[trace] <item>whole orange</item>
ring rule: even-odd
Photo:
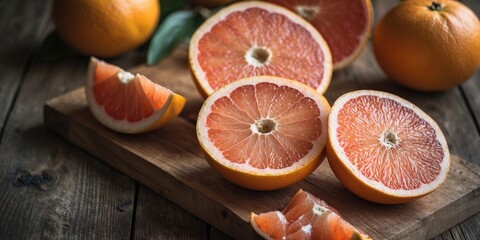
[[[390,78],[407,87],[422,91],[443,91],[458,85],[470,78],[480,64],[480,22],[477,16],[467,7],[458,1],[447,0],[407,0],[400,3],[392,9],[380,20],[375,29],[373,39],[374,52],[380,66]]]
[[[100,57],[112,57],[123,53],[139,46],[145,42],[151,35],[155,29],[159,19],[160,13],[160,5],[158,0],[55,0],[53,4],[52,13],[53,20],[59,35],[71,46],[82,54]]]

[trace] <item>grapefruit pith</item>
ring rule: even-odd
[[[246,188],[258,190],[271,190],[285,187],[301,180],[314,171],[324,159],[324,151],[326,139],[327,117],[330,107],[326,99],[314,89],[295,81],[271,76],[258,76],[239,80],[229,84],[213,93],[205,102],[199,113],[197,123],[197,136],[200,144],[205,153],[208,163],[225,178],[236,184]]]
[[[87,71],[86,94],[89,107],[93,115],[100,123],[113,130],[124,133],[139,133],[146,132],[157,129],[170,121],[179,115],[185,105],[186,99],[170,90],[155,83],[144,76],[139,74],[134,75],[118,67],[99,60],[92,57]]]

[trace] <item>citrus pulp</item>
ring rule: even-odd
[[[406,100],[395,95],[384,92],[369,90],[360,90],[347,93],[338,98],[333,105],[328,121],[327,157],[331,168],[339,180],[352,192],[365,199],[375,202],[389,204],[407,202],[423,196],[430,193],[439,187],[447,177],[450,164],[450,156],[446,140],[441,130],[434,120],[419,108]]]
[[[270,76],[256,76],[235,81],[219,89],[207,98],[199,113],[197,123],[197,136],[209,164],[224,177],[234,183],[246,188],[258,190],[271,190],[285,187],[301,180],[314,171],[324,159],[324,151],[327,132],[327,116],[331,106],[322,95],[313,89],[296,81]]]
[[[267,0],[270,2],[286,7],[295,12],[311,23],[321,34],[328,44],[332,55],[333,69],[339,69],[344,68],[350,64],[358,57],[365,47],[369,39],[373,20],[373,12],[370,0],[305,0],[301,1],[293,0]]]
[[[251,213],[250,222],[255,231],[261,236],[266,239],[301,239],[338,240],[371,239],[367,235],[356,228],[341,217],[336,210],[323,201],[311,194],[300,189],[293,197],[285,209],[281,211],[273,211],[259,214]]]
[[[299,81],[312,87],[321,93],[325,92],[329,85],[332,72],[331,55],[327,44],[315,28],[299,16],[285,8],[271,3],[252,1],[245,1],[232,4],[226,7],[207,19],[195,32],[190,42],[189,53],[190,67],[197,87],[204,96],[208,96],[215,90],[233,81],[250,76],[269,75],[282,77]]]
[[[185,98],[153,82],[144,76],[139,74],[134,75],[121,69],[118,67],[104,62],[92,57],[89,66],[87,74],[86,90],[87,101],[90,109],[95,118],[101,123],[107,127],[113,130],[124,133],[139,133],[146,132],[157,129],[177,117],[183,108],[186,102]]]

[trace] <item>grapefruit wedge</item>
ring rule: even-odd
[[[295,12],[311,23],[321,34],[327,42],[331,52],[333,65],[334,70],[346,67],[358,57],[365,47],[371,33],[371,28],[373,20],[373,11],[370,0],[304,0],[300,1],[296,0],[266,0],[272,3],[278,4],[287,8]]]
[[[214,91],[229,83],[239,79],[252,76],[267,75],[277,76],[295,80],[303,83],[315,89],[321,93],[325,92],[329,85],[332,73],[331,53],[324,39],[312,25],[294,13],[283,7],[265,2],[246,1],[232,4],[226,7],[207,19],[196,31],[190,40],[189,55],[190,67],[197,87],[204,96],[208,96]]]
[[[185,105],[186,99],[168,89],[153,82],[143,75],[130,73],[118,67],[91,57],[87,73],[86,90],[85,88],[88,105],[93,115],[100,123],[113,130],[124,133],[141,133],[151,131],[157,129],[177,117]]]
[[[439,187],[447,179],[450,163],[450,156],[446,140],[441,130],[434,120],[419,108],[410,102],[395,95],[384,92],[368,90],[360,90],[347,93],[336,100],[332,107],[328,122],[328,133],[327,154],[330,167],[341,182],[354,193],[363,198],[374,202],[389,204],[408,202],[430,193]]]
[[[324,151],[326,141],[327,117],[331,106],[320,93],[309,87],[296,81],[270,76],[257,76],[239,80],[226,85],[215,92],[206,99],[199,113],[197,123],[197,136],[200,144],[211,167],[232,182],[243,187],[256,190],[270,190],[282,188],[290,185],[303,179],[315,170],[325,158]]]
[[[297,239],[306,240],[310,239],[327,240],[335,240],[372,239],[356,228],[341,217],[336,210],[318,198],[311,194],[300,189],[293,197],[285,209],[281,211],[272,211],[258,214],[251,213],[250,221],[253,228],[259,235],[266,239]]]

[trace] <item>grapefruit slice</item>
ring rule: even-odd
[[[209,18],[196,30],[190,42],[189,53],[190,67],[197,87],[204,96],[208,96],[214,91],[229,83],[242,78],[261,75],[269,75],[282,77],[299,81],[315,89],[321,93],[325,92],[329,85],[332,73],[331,55],[327,44],[315,28],[302,18],[287,9],[274,4],[252,1],[246,1],[232,4],[224,8]]]
[[[251,213],[250,221],[253,228],[259,235],[266,239],[300,239],[304,240],[313,239],[325,240],[354,239],[372,239],[342,218],[335,209],[313,195],[300,189],[292,198],[286,208],[282,211],[272,211],[258,214]]]
[[[155,83],[144,76],[139,74],[134,75],[125,71],[118,67],[91,57],[87,73],[86,90],[86,95],[89,108],[96,119],[105,126],[113,130],[124,133],[139,133],[146,132],[157,129],[177,117],[185,105],[186,99],[170,90]]]
[[[232,182],[246,188],[257,190],[270,190],[282,188],[290,185],[303,179],[315,170],[325,158],[324,151],[326,141],[327,117],[331,106],[320,93],[305,85],[295,81],[272,76],[257,76],[239,80],[228,84],[215,92],[207,98],[199,113],[197,123],[197,136],[200,144],[211,167]]]
[[[301,1],[295,0],[266,0],[285,7],[295,12],[311,23],[322,35],[330,48],[334,70],[340,69],[346,67],[358,57],[365,47],[371,33],[371,28],[373,20],[373,12],[370,0],[305,0]]]
[[[365,199],[379,203],[391,204],[407,202],[430,193],[439,187],[446,179],[450,164],[450,156],[446,140],[441,130],[434,120],[419,108],[410,102],[395,95],[379,91],[365,90],[360,90],[345,94],[336,100],[332,107],[328,122],[328,133],[327,154],[329,163],[337,178],[352,192]]]

